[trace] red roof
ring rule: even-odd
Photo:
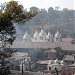
[[[70,38],[62,38],[62,41],[65,42],[70,42],[74,39]]]

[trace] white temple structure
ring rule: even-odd
[[[53,40],[53,36],[49,31],[48,34],[46,36],[46,40],[48,41],[52,41]]]
[[[30,41],[31,37],[30,39],[30,36],[27,31],[26,31],[23,37],[23,40],[26,41]]]
[[[60,33],[58,32],[60,31],[57,31],[54,36],[54,42],[62,41],[62,37]]]
[[[47,41],[52,42],[52,41],[57,42],[62,41],[62,37],[60,33],[59,32],[59,31],[56,32],[54,36],[52,36],[54,35],[49,32],[47,34],[42,28],[40,32],[36,31],[33,35],[33,37],[30,36],[27,31],[25,33],[23,37],[23,40],[26,41],[39,42],[49,42]]]
[[[32,42],[33,41],[39,41],[39,40],[38,37],[39,39],[39,35],[38,31],[36,31],[33,36]]]
[[[55,70],[56,67],[58,70],[58,71],[62,69],[61,68],[65,65],[63,60],[61,61],[57,60],[59,59],[53,60],[51,59],[48,64],[47,67],[48,71],[53,70]]]
[[[46,33],[42,28],[41,33],[40,31],[38,38],[39,36],[39,41],[46,41]]]
[[[22,67],[23,67],[23,71],[29,70],[30,68],[30,64],[31,58],[29,57],[25,57],[27,58],[23,60],[20,65],[20,71],[22,71]]]

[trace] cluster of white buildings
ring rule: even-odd
[[[23,71],[28,70],[30,70],[30,66],[31,58],[29,57],[27,57],[21,62],[20,67],[20,71],[22,71],[22,67],[23,67]]]
[[[47,67],[48,71],[53,70],[55,70],[56,67],[58,70],[62,70],[60,69],[65,66],[65,64],[63,60],[60,61],[60,63],[58,59],[57,59],[53,61],[52,58],[48,63]]]
[[[40,32],[36,31],[33,35],[33,37],[30,36],[26,30],[25,34],[23,36],[23,40],[26,41],[39,42],[43,42],[52,41],[50,42],[54,41],[55,42],[62,41],[62,37],[59,31],[56,32],[54,36],[52,36],[54,35],[49,32],[47,34],[42,28]]]

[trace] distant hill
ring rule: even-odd
[[[31,7],[32,12],[33,11],[37,11],[39,13],[37,15],[30,20],[25,23],[25,24],[20,26],[19,24],[16,28],[17,28],[17,34],[18,38],[20,35],[22,37],[25,31],[28,31],[32,36],[33,34],[37,29],[39,32],[42,27],[45,31],[52,31],[50,32],[54,34],[57,30],[61,31],[65,30],[64,31],[66,30],[70,32],[70,34],[75,33],[75,29],[74,31],[75,27],[75,23],[74,25],[75,21],[75,15],[74,17],[75,13],[75,10],[70,10],[66,8],[65,8],[62,10],[56,10],[51,7],[47,10],[49,11],[47,11],[44,9],[40,9],[36,7]]]

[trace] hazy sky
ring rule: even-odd
[[[75,5],[74,7],[75,1],[73,0],[18,0],[16,1],[20,1],[21,5],[22,3],[24,7],[29,9],[30,7],[35,6],[39,8],[45,8],[46,10],[50,7],[56,8],[55,7],[55,6],[59,6],[61,9],[64,8],[75,9]],[[11,0],[0,0],[0,4],[2,2],[7,2]]]

